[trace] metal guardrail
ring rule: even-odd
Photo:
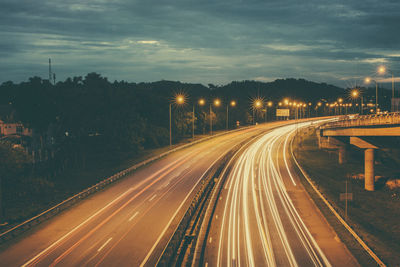
[[[340,117],[338,121],[328,123],[321,126],[321,129],[338,128],[356,127],[365,126],[385,125],[396,124],[400,124],[400,112],[394,112],[392,113],[387,113],[368,115],[352,115],[348,116]]]
[[[165,156],[169,154],[188,147],[208,140],[225,134],[243,130],[253,127],[252,126],[245,127],[233,130],[223,132],[212,136],[206,137],[184,145],[182,145],[150,158],[134,165],[111,176],[106,178],[98,183],[72,196],[58,204],[39,214],[1,233],[0,234],[0,243],[8,240],[26,231],[36,225],[52,217],[62,211],[68,208],[80,200],[85,198],[90,195],[101,190],[108,185],[122,178],[131,173],[137,169],[144,166]]]

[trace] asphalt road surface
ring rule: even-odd
[[[278,128],[267,133],[247,147],[238,156],[229,172],[213,216],[203,261],[205,266],[359,266],[356,261],[336,235],[323,216],[307,194],[294,170],[289,151],[291,137],[295,132],[297,127],[305,126],[309,123],[305,123],[298,125],[290,125]]]
[[[252,137],[257,134],[265,133],[273,126],[286,124],[289,122],[280,122],[259,126],[220,136],[174,153],[152,164],[138,170],[121,181],[94,195],[47,221],[28,231],[21,236],[1,246],[0,251],[0,266],[138,266],[143,265],[154,266],[173,233],[196,191],[203,175],[214,162],[237,144]],[[228,253],[237,253],[233,251]]]

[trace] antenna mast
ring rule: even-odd
[[[49,81],[51,84],[52,78],[51,63],[51,59],[49,57]]]

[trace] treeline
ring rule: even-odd
[[[17,84],[10,82],[3,83],[0,87],[0,98],[1,104],[11,104],[16,111],[16,120],[21,121],[24,125],[33,129],[40,137],[50,133],[57,150],[70,149],[83,153],[88,150],[97,150],[109,151],[120,150],[139,151],[145,148],[151,148],[166,145],[169,141],[169,105],[173,98],[174,94],[182,93],[187,96],[186,105],[181,106],[173,105],[173,135],[174,141],[191,134],[192,109],[195,104],[195,127],[196,133],[208,132],[209,107],[207,103],[204,107],[197,106],[197,100],[204,97],[207,102],[214,98],[220,98],[223,106],[212,108],[213,123],[216,130],[226,126],[226,115],[225,104],[232,100],[236,100],[238,105],[230,110],[231,115],[230,128],[237,120],[242,125],[250,122],[251,113],[250,106],[250,99],[259,95],[275,103],[284,97],[289,97],[300,100],[314,102],[322,98],[334,98],[343,93],[342,89],[332,86],[294,79],[278,80],[272,83],[265,83],[250,81],[236,82],[223,86],[215,86],[210,83],[208,87],[198,84],[186,84],[178,82],[163,81],[151,83],[129,83],[122,81],[109,82],[105,77],[95,73],[91,73],[83,77],[74,77],[53,85],[46,80],[36,77],[30,78],[28,82]]]
[[[84,176],[81,171],[110,168],[116,165],[120,160],[140,154],[143,150],[169,145],[169,104],[172,108],[172,135],[174,143],[185,137],[190,137],[192,133],[193,107],[195,118],[195,134],[207,134],[210,129],[209,120],[212,115],[213,130],[226,129],[227,104],[234,99],[238,105],[229,108],[228,128],[234,128],[238,123],[243,126],[252,122],[251,99],[259,96],[276,104],[286,96],[300,101],[315,103],[321,99],[334,99],[344,94],[344,90],[333,86],[294,79],[277,80],[271,83],[265,83],[252,81],[234,82],[223,86],[194,84],[168,81],[162,81],[150,83],[130,83],[123,81],[112,82],[96,73],[90,73],[83,77],[69,78],[54,85],[47,80],[36,77],[20,83],[6,82],[0,85],[0,106],[11,106],[15,113],[10,117],[0,117],[4,121],[22,122],[24,126],[33,129],[33,136],[28,142],[32,152],[27,153],[8,142],[0,141],[0,172],[3,188],[3,202],[7,203],[8,218],[30,216],[26,203],[35,200],[47,203],[57,200],[56,193],[64,195],[86,187],[91,181],[82,181]],[[263,110],[255,113],[255,121],[273,120],[273,106],[265,119]],[[174,104],[174,94],[185,94],[185,105]],[[221,106],[210,108],[210,103],[218,97],[221,101]],[[205,99],[205,106],[197,105],[200,98]],[[15,210],[22,208],[28,210],[21,215]],[[32,156],[38,158],[38,152],[40,160],[35,159],[34,164]],[[33,207],[32,212],[38,211]],[[11,204],[18,202],[23,204]]]

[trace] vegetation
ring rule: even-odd
[[[128,83],[124,81],[111,82],[97,73],[90,73],[83,77],[69,78],[54,85],[36,76],[23,83],[6,82],[0,85],[0,107],[11,107],[14,111],[13,116],[2,116],[0,108],[0,119],[4,121],[16,121],[33,130],[33,136],[24,146],[28,153],[24,154],[21,149],[14,149],[12,145],[2,144],[5,153],[0,156],[3,166],[0,170],[3,190],[3,217],[0,221],[16,222],[27,218],[72,194],[78,192],[117,170],[144,156],[149,151],[169,145],[169,106],[175,93],[183,93],[188,97],[184,106],[172,105],[172,135],[174,144],[191,135],[193,114],[192,110],[194,105],[195,113],[195,135],[209,132],[210,111],[209,106],[211,100],[218,97],[222,100],[222,106],[212,108],[213,130],[226,129],[226,104],[231,100],[236,100],[238,105],[229,109],[229,128],[235,127],[237,121],[242,125],[252,122],[251,99],[257,96],[264,96],[266,100],[272,100],[275,106],[284,97],[289,96],[293,99],[315,103],[321,99],[332,100],[345,96],[345,91],[339,87],[296,79],[277,80],[271,83],[264,83],[253,81],[233,82],[224,86],[193,84],[168,81],[162,81],[150,83]],[[264,121],[264,111],[255,112],[255,121]],[[268,110],[268,120],[274,117],[274,107]],[[204,97],[207,105],[199,106],[197,100]],[[310,109],[310,115],[316,110]]]
[[[400,163],[400,158],[395,156],[399,153],[399,149],[393,149],[400,146],[399,140],[392,140],[392,149],[386,150],[378,150],[376,157],[376,175],[383,176],[377,183],[376,191],[370,192],[364,190],[364,180],[355,178],[364,172],[363,152],[353,147],[348,154],[348,162],[343,165],[339,165],[336,151],[322,150],[318,149],[318,141],[314,131],[297,141],[300,143],[295,150],[296,157],[300,163],[318,186],[320,190],[345,218],[345,202],[340,200],[340,193],[345,193],[347,180],[348,192],[353,193],[354,200],[349,202],[348,211],[348,222],[384,262],[390,266],[394,266],[400,262],[400,230],[398,222],[400,215],[400,188],[390,190],[384,183],[389,179],[400,178],[400,173],[397,167]],[[339,235],[363,266],[371,264],[351,236],[349,237],[345,230],[341,229],[335,218],[329,219],[328,210],[326,216]]]

